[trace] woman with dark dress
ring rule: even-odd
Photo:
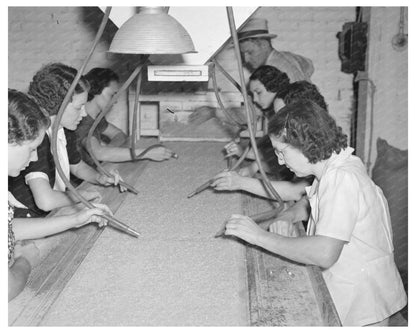
[[[14,218],[14,209],[20,204],[9,191],[8,196],[8,297],[9,301],[18,295],[24,288],[32,267],[36,262],[39,252],[32,242],[22,246],[19,241],[41,238],[72,228],[76,228],[91,222],[95,222],[102,226],[106,224],[106,220],[99,215],[112,214],[107,206],[97,204],[97,208],[91,209],[86,208],[76,214],[46,218]],[[14,178],[32,162],[36,162],[38,158],[37,148],[43,140],[50,123],[49,117],[43,113],[35,101],[27,95],[9,88],[8,93],[8,175]]]
[[[45,216],[53,209],[71,205],[79,201],[69,191],[57,171],[51,149],[52,124],[47,130],[44,138],[38,149],[38,160],[32,163],[17,177],[9,179],[9,189],[24,208],[16,211],[18,217],[27,217]],[[118,185],[120,178],[117,170],[110,170],[111,177],[102,174],[84,162],[81,157],[78,147],[78,140],[75,131],[82,118],[86,115],[84,107],[87,100],[89,84],[82,76],[61,118],[57,135],[57,144],[58,158],[63,171],[69,180],[71,175],[91,183],[105,186]],[[37,104],[47,113],[51,123],[53,124],[60,107],[71,85],[77,74],[77,70],[69,66],[59,63],[52,63],[41,68],[34,76],[29,86],[28,94],[33,97]],[[100,196],[97,191],[87,190],[80,193],[88,200],[99,200]],[[126,190],[120,186],[120,190]]]

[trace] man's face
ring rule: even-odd
[[[261,66],[265,64],[270,52],[270,49],[267,44],[267,41],[258,39],[259,40],[245,40],[239,43],[243,61],[244,65],[250,69],[250,70],[254,70]]]

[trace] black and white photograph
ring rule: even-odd
[[[50,3],[7,3],[7,41],[8,130],[8,278],[3,283],[8,286],[7,327],[82,327],[193,328],[292,327],[412,327],[409,311],[409,199],[408,155],[409,131],[409,3],[400,2],[322,4],[273,1],[261,3],[237,2],[187,3],[142,1],[132,4]]]

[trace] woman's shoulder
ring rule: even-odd
[[[332,186],[337,190],[343,187],[353,188],[357,188],[357,192],[361,188],[371,180],[366,171],[361,159],[354,155],[350,155],[340,161],[329,166],[325,174],[322,178],[322,182],[328,183]]]
[[[53,156],[51,152],[51,144],[48,135],[45,136],[41,144],[38,146],[37,151],[38,158],[37,161],[32,161],[27,168],[22,171],[18,177],[24,177],[30,173],[40,171],[49,174],[49,172],[45,172],[50,169],[53,170],[54,168]]]
[[[87,114],[80,122],[77,127],[75,131],[78,137],[82,139],[88,136],[89,131],[93,124],[95,120],[94,118]],[[103,117],[98,124],[94,132],[94,136],[98,135],[97,134],[97,133],[101,133],[107,128],[108,124],[108,123],[105,117]]]

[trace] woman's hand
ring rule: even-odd
[[[294,225],[297,221],[294,213],[293,206],[287,206],[286,204],[286,208],[277,216],[276,222],[275,220],[269,227],[269,231],[275,233],[285,236],[289,237],[293,237],[296,236],[296,229]]]
[[[223,147],[226,152],[226,156],[224,157],[235,156],[240,157],[243,151],[241,146],[235,142],[233,140]]]
[[[252,162],[251,164],[245,167],[239,169],[238,172],[239,175],[245,177],[253,177],[256,172],[258,171],[258,167],[257,162]]]
[[[86,224],[93,222],[97,223],[100,227],[107,226],[108,220],[102,216],[104,215],[108,215],[112,216],[113,215],[109,207],[103,204],[94,204],[95,208],[85,208],[80,212],[75,214],[74,223],[74,227],[78,228]]]
[[[243,177],[251,177],[251,173],[249,167],[243,167],[238,170],[238,174]]]
[[[266,232],[257,225],[250,217],[242,215],[237,214],[233,214],[227,222],[226,222],[224,235],[232,235],[242,239],[251,244],[257,245],[258,243],[259,237],[266,233]]]
[[[108,186],[112,185],[116,186],[119,185],[120,190],[120,192],[124,192],[128,189],[118,183],[123,180],[116,169],[113,169],[108,172],[113,176],[109,177],[104,174],[98,173],[96,180],[98,183],[104,186]]]
[[[22,242],[17,242],[14,249],[14,256],[17,260],[18,257],[24,257],[29,263],[31,267],[33,267],[39,262],[40,256],[40,251],[33,241],[26,241]]]
[[[214,179],[213,183],[211,185],[215,190],[222,191],[230,191],[237,190],[241,189],[242,183],[244,181],[244,177],[241,177],[237,172],[233,171],[224,171],[215,176]]]
[[[199,125],[208,120],[215,117],[216,115],[216,109],[212,107],[204,106],[203,106],[196,109],[190,114],[188,118],[188,122],[194,126]]]
[[[277,220],[270,225],[269,230],[271,232],[279,234],[283,236],[290,237],[295,237],[296,235],[296,229],[294,223],[282,220]]]
[[[172,157],[173,153],[171,150],[165,147],[157,147],[148,151],[143,157],[154,161],[161,161],[169,159]]]

